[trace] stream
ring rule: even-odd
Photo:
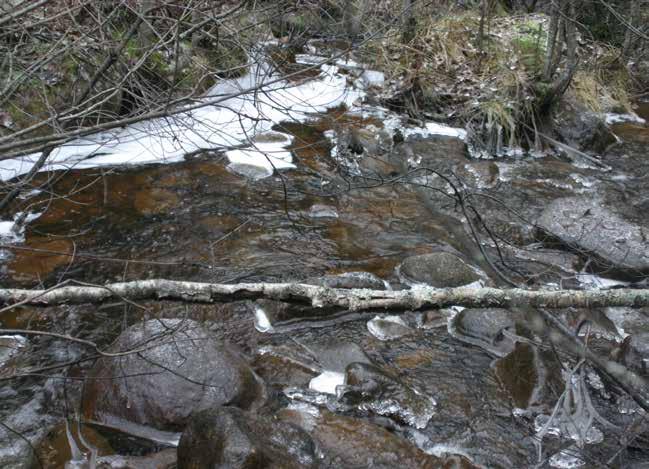
[[[4,286],[31,288],[71,279],[91,283],[160,278],[222,283],[306,281],[411,288],[433,276],[417,259],[434,253],[439,262],[450,256],[462,284],[505,286],[473,242],[468,222],[477,223],[471,212],[463,213],[450,196],[450,182],[475,194],[471,200],[502,245],[498,247],[483,229],[478,232],[485,253],[517,283],[527,279],[529,288],[601,288],[643,281],[646,271],[632,277],[622,261],[619,269],[602,269],[562,243],[541,241],[531,224],[542,218],[551,204],[570,197],[597,201],[635,227],[649,227],[649,196],[647,188],[649,128],[642,120],[610,124],[619,141],[600,157],[610,171],[550,154],[485,159],[472,157],[464,130],[433,122],[416,123],[380,104],[392,91],[381,75],[343,55],[321,66],[317,78],[276,81],[280,72],[262,62],[243,78],[221,82],[204,98],[214,100],[266,81],[273,82],[263,93],[247,93],[164,120],[143,122],[119,131],[85,137],[53,152],[49,165],[32,180],[33,191],[13,203],[14,219],[0,222],[0,274]],[[398,316],[374,312],[346,315],[339,312],[295,311],[281,304],[244,301],[220,305],[182,304],[163,301],[35,308],[23,306],[0,312],[2,328],[46,330],[94,341],[104,350],[128,327],[154,318],[183,318],[203,323],[214,336],[235,345],[267,387],[268,414],[306,430],[318,447],[315,467],[441,467],[534,467],[542,454],[540,467],[603,467],[641,467],[649,462],[644,412],[592,369],[584,366],[583,387],[573,395],[590,402],[611,429],[596,419],[587,427],[588,405],[572,427],[558,419],[545,425],[567,381],[577,382],[549,351],[524,341],[500,349],[494,345],[503,323],[474,317],[461,308],[408,312]],[[170,429],[172,444],[122,425],[64,424],[82,414],[82,384],[95,362],[81,359],[91,351],[79,344],[50,337],[2,336],[0,344],[0,467],[88,467],[79,447],[93,447],[106,467],[166,467],[161,459],[178,440],[177,429]],[[592,341],[606,353],[617,348],[627,333],[649,332],[648,311],[613,308],[597,310]],[[0,163],[0,177],[5,181],[25,173],[36,156]],[[332,51],[314,43],[293,65],[307,68]],[[635,434],[623,456],[617,454],[624,428]],[[570,326],[576,326],[584,315],[576,309],[561,313]],[[362,155],[349,150],[350,133],[363,145]],[[378,394],[358,392],[359,382],[382,389]],[[649,104],[640,104],[637,116],[649,120]],[[469,327],[483,339],[466,339]],[[13,377],[27,370],[40,370],[31,376]],[[27,438],[36,449],[39,460],[32,457]],[[140,462],[123,463],[117,454]]]

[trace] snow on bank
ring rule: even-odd
[[[70,142],[55,149],[41,171],[47,171],[123,165],[137,165],[155,163],[171,163],[182,161],[186,154],[202,150],[224,150],[231,171],[254,179],[269,177],[276,170],[295,168],[291,153],[286,148],[292,143],[292,137],[285,134],[271,133],[283,137],[268,140],[259,137],[269,133],[273,127],[281,122],[303,122],[333,107],[344,105],[353,112],[368,110],[360,102],[369,86],[383,86],[386,77],[380,72],[367,70],[353,61],[340,59],[320,66],[320,75],[316,79],[295,83],[283,80],[264,62],[253,64],[249,73],[239,78],[221,81],[211,89],[203,99],[205,103],[227,98],[217,104],[186,111],[170,117],[148,120],[122,128],[98,133]],[[423,136],[440,135],[466,140],[466,131],[431,122],[422,127],[404,127],[401,117],[380,108],[370,108],[370,112],[384,113],[386,129],[399,128],[406,137],[415,134]],[[0,162],[0,180],[9,180],[28,172],[40,155],[35,154]],[[342,69],[357,68],[359,76],[353,87],[348,83],[349,74],[341,73]],[[325,58],[305,55],[297,57],[301,63],[318,64]],[[253,88],[257,91],[246,91]]]
[[[221,82],[211,89],[203,99],[207,102],[240,93],[214,105],[210,105],[165,118],[148,120],[119,129],[99,133],[73,141],[54,150],[42,171],[122,165],[135,165],[151,163],[170,163],[182,160],[185,154],[204,149],[220,150],[239,147],[226,153],[235,171],[241,164],[261,168],[259,174],[272,173],[273,169],[293,168],[291,154],[283,149],[290,143],[288,135],[281,147],[274,142],[257,143],[251,150],[239,148],[282,121],[302,122],[312,115],[343,104],[350,107],[361,96],[361,92],[347,87],[346,77],[338,73],[338,67],[324,64],[317,79],[295,84],[282,80],[271,83],[278,78],[266,63],[251,66],[251,71],[243,77]],[[36,154],[0,162],[0,180],[8,180],[28,172],[40,155]],[[256,92],[242,92],[252,87],[260,87]]]
[[[625,123],[629,122],[639,124],[647,124],[646,120],[634,113],[620,114],[610,113],[605,114],[605,120],[607,124],[612,125],[612,124]]]

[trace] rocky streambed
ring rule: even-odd
[[[89,283],[154,278],[219,282],[296,281],[345,288],[399,289],[469,285],[506,286],[505,279],[534,288],[599,288],[646,283],[649,267],[646,123],[610,124],[619,141],[598,157],[599,165],[551,153],[487,159],[472,157],[463,130],[431,122],[415,123],[380,105],[392,86],[350,59],[338,58],[321,67],[321,79],[282,87],[283,98],[303,103],[301,108],[272,99],[260,104],[245,94],[237,103],[247,116],[266,119],[261,127],[247,121],[225,141],[218,134],[233,107],[201,111],[199,128],[181,119],[170,135],[184,135],[173,153],[163,126],[148,143],[138,142],[146,126],[68,146],[32,184],[40,191],[16,202],[2,246],[2,285],[30,287],[73,279]],[[622,391],[595,370],[547,347],[520,317],[520,311],[461,309],[353,313],[316,309],[262,300],[207,305],[154,302],[10,309],[0,312],[2,328],[42,330],[62,336],[7,335],[0,337],[0,466],[5,467],[386,467],[642,467],[649,459],[644,412]],[[610,308],[556,312],[573,328],[589,317],[589,340],[599,352],[643,371],[648,311]],[[26,160],[5,165],[5,178],[20,172]],[[97,343],[98,351],[61,336],[75,337]],[[229,151],[200,151],[203,147],[226,143]],[[320,58],[311,55],[295,58],[307,66]],[[245,83],[226,82],[220,89],[241,89]],[[241,137],[249,136],[254,143],[242,147]]]

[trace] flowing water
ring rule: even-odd
[[[468,233],[465,214],[457,211],[452,201],[408,184],[385,182],[404,169],[380,159],[392,151],[392,136],[398,126],[425,156],[420,165],[453,170],[466,186],[507,201],[507,206],[532,220],[552,200],[573,194],[606,195],[623,205],[623,196],[641,191],[649,128],[637,123],[614,124],[613,131],[624,141],[604,157],[612,172],[579,167],[555,158],[509,158],[485,161],[470,158],[461,131],[431,123],[420,128],[406,123],[399,115],[363,101],[363,97],[382,93],[375,75],[366,73],[350,60],[338,59],[337,65],[324,65],[319,79],[295,84],[292,93],[277,85],[256,102],[249,93],[181,116],[166,127],[161,121],[144,123],[113,134],[90,137],[58,151],[51,165],[30,183],[38,194],[16,201],[12,211],[32,214],[23,231],[2,237],[2,285],[33,287],[73,279],[89,283],[156,278],[218,282],[297,281],[322,275],[361,271],[375,274],[397,288],[402,283],[395,270],[404,258],[448,247],[461,252],[478,267],[484,264]],[[373,362],[435,401],[435,411],[413,426],[402,425],[396,431],[430,454],[460,454],[485,467],[524,467],[536,462],[534,414],[517,411],[489,354],[448,334],[446,313],[434,311],[410,313],[395,336],[370,315],[303,325],[271,334],[255,330],[255,315],[243,305],[182,305],[146,302],[147,312],[121,303],[47,308],[20,307],[0,314],[0,322],[4,328],[34,328],[69,334],[108,346],[125,326],[149,316],[188,317],[205,320],[218,335],[238,344],[252,357],[262,348],[292,344],[356,343]],[[50,431],[40,455],[56,468],[75,457],[62,417],[74,413],[80,379],[90,363],[74,363],[63,375],[57,369],[38,372],[38,376],[6,379],[26,367],[41,367],[77,361],[85,350],[78,345],[55,339],[30,337],[0,367],[1,420],[35,440]],[[575,279],[581,262],[572,254],[559,250],[522,252],[514,245],[505,253],[520,263],[519,267],[537,273],[536,285],[557,285],[567,278]],[[528,226],[497,205],[486,204],[484,218],[519,247],[535,244]],[[103,455],[118,451],[141,455],[151,449],[143,441],[121,438],[86,425],[84,435]],[[255,75],[269,81],[276,77],[264,66],[242,79],[220,85],[212,94],[220,95],[253,85]],[[364,136],[365,156],[340,155],[340,142],[350,128]],[[607,436],[602,444],[587,445],[577,460],[611,457],[618,447],[615,438]],[[567,467],[559,451],[565,442],[545,438],[556,467]],[[4,165],[4,179],[24,171],[29,159]],[[598,397],[604,413],[615,413],[614,404]],[[234,121],[235,111],[246,111],[244,126]],[[545,399],[543,411],[558,398],[561,390]],[[276,99],[289,100],[288,109],[276,110]],[[225,152],[197,150],[226,146]],[[536,365],[522,359],[522,371]],[[442,188],[437,179],[424,182]],[[376,410],[381,403],[365,404]],[[254,144],[243,146],[247,136]],[[298,57],[307,64],[312,57]]]

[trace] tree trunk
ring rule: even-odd
[[[631,27],[627,27],[625,34],[622,53],[625,58],[630,58],[632,49],[636,39],[636,35],[633,30],[637,23],[636,18],[639,12],[639,4],[640,0],[631,0],[629,10],[628,18],[628,22]]]
[[[553,1],[550,21],[548,31],[546,50],[546,55],[543,76],[544,81],[550,81],[554,72],[555,59],[557,44],[557,38],[559,29],[560,17],[560,9]]]
[[[414,5],[412,0],[403,0],[403,10],[402,41],[404,44],[408,44],[413,41],[416,35],[416,28],[417,24],[416,19],[414,15]]]
[[[430,287],[396,291],[387,291],[363,289],[336,289],[296,283],[267,283],[219,284],[153,279],[94,286],[69,286],[73,282],[46,290],[0,289],[0,301],[6,304],[18,303],[45,306],[64,304],[99,303],[120,298],[131,300],[173,300],[204,303],[225,302],[262,298],[309,305],[313,307],[334,307],[356,311],[374,309],[410,310],[458,305],[468,307],[496,307],[507,308],[522,305],[547,308],[590,307],[649,307],[649,289],[640,289],[533,291],[521,289],[463,288],[434,289]]]

